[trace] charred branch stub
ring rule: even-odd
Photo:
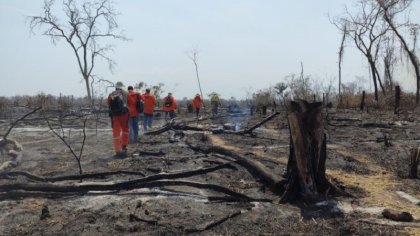
[[[326,136],[324,132],[324,121],[321,102],[309,103],[300,99],[300,102],[291,102],[288,117],[290,129],[290,151],[286,174],[286,183],[285,190],[282,197],[281,202],[290,202],[296,199],[300,195],[305,201],[310,202],[319,200],[324,196],[328,194],[330,189],[333,187],[326,178],[325,174],[326,148]]]

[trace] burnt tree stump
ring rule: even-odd
[[[417,174],[418,170],[418,166],[420,162],[420,148],[415,148],[411,149],[411,155],[410,172],[410,178],[417,178],[418,176]]]
[[[326,178],[325,173],[325,163],[327,155],[326,150],[326,136],[324,132],[325,123],[322,108],[322,102],[309,103],[305,101],[301,100],[298,102],[291,102],[288,116],[290,136],[290,152],[285,176],[286,178],[286,186],[280,202],[291,202],[300,196],[304,201],[311,202],[321,200],[329,191],[333,187]]]

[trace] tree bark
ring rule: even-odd
[[[327,194],[332,185],[327,180],[325,176],[326,146],[326,136],[324,132],[324,121],[321,102],[311,103],[302,100],[298,102],[291,102],[288,119],[289,123],[291,140],[290,145],[290,152],[288,164],[288,169],[286,173],[287,181],[287,185],[282,197],[281,202],[289,202],[295,200],[299,192],[304,201],[311,202],[320,200],[323,195]]]

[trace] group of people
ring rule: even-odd
[[[122,82],[117,82],[115,85],[115,90],[110,93],[108,97],[109,114],[111,118],[112,129],[113,133],[113,143],[115,152],[117,157],[123,157],[127,156],[127,147],[129,143],[132,144],[139,143],[139,120],[140,114],[143,114],[143,128],[145,133],[152,126],[153,118],[153,114],[156,104],[156,97],[151,93],[150,89],[146,89],[145,93],[141,94],[134,90],[133,86],[128,86],[127,91],[124,90],[124,86]],[[165,120],[168,121],[174,119],[176,115],[177,103],[172,93],[168,93],[168,95],[162,99],[163,109],[165,113]],[[199,110],[203,107],[203,102],[199,94],[196,94],[193,100],[193,106],[196,112],[196,118],[198,122]]]

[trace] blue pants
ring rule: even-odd
[[[153,114],[148,114],[144,113],[143,122],[143,126],[145,133],[147,130],[147,128],[151,128],[153,120]]]
[[[139,120],[139,116],[134,116],[136,117],[129,117],[129,142],[131,143],[135,143],[139,142],[139,124],[138,126]]]

